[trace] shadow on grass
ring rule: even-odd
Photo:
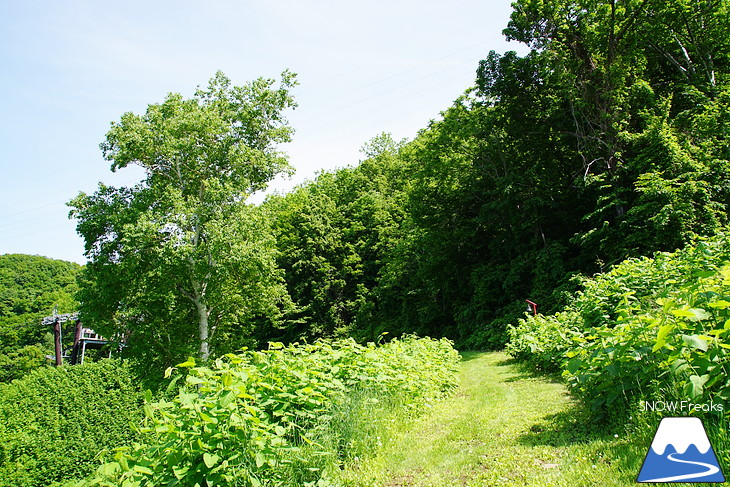
[[[520,366],[521,364],[516,358],[512,357],[507,358],[499,361],[494,364],[497,366]]]
[[[498,367],[513,367],[515,370],[511,372],[519,374],[502,380],[505,382],[517,382],[523,380],[538,379],[545,380],[550,382],[559,383],[563,382],[559,373],[551,373],[532,368],[530,366],[516,358],[507,356],[506,358],[502,358],[489,364]],[[462,363],[482,358],[486,355],[498,353],[505,354],[505,351],[459,351]]]
[[[459,353],[461,357],[461,362],[465,362],[477,359],[482,357],[486,354],[490,353],[491,352],[477,351],[460,351]]]
[[[529,446],[550,446],[557,447],[602,440],[609,441],[614,439],[609,426],[596,420],[583,406],[578,405],[574,408],[547,416],[543,420],[532,425],[529,431],[518,437],[517,442]]]
[[[547,416],[531,426],[529,430],[517,438],[518,443],[532,447],[545,446],[563,448],[577,452],[572,447],[580,446],[578,451],[592,461],[612,464],[627,482],[632,482],[638,474],[652,440],[653,430],[648,429],[627,433],[625,422],[599,420],[584,404],[576,403],[568,410]]]
[[[564,382],[560,374],[561,373],[545,371],[529,366],[529,365],[514,358],[498,362],[497,365],[502,366],[511,366],[515,368],[519,375],[505,381],[508,382],[515,382],[520,380],[533,379],[539,379],[555,383],[562,383]]]

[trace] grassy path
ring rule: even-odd
[[[461,364],[460,387],[454,396],[438,404],[425,415],[401,427],[385,440],[380,455],[357,462],[342,472],[337,480],[344,485],[394,487],[417,486],[481,486],[504,485],[557,486],[633,486],[650,440],[645,438],[629,440],[625,432],[597,431],[577,405],[572,402],[562,384],[524,373],[502,353],[467,354]]]

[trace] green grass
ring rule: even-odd
[[[604,423],[595,424],[582,406],[571,399],[561,382],[533,375],[514,363],[504,353],[472,353],[464,355],[460,372],[460,384],[454,396],[436,404],[425,415],[413,420],[391,419],[372,431],[382,446],[373,454],[351,459],[344,469],[328,475],[333,484],[357,487],[460,486],[524,485],[529,486],[633,486],[657,425],[648,422],[630,432],[624,426],[612,427]]]

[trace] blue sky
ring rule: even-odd
[[[362,144],[381,132],[391,132],[396,139],[412,138],[474,82],[477,63],[491,51],[522,50],[520,45],[506,43],[501,33],[511,12],[510,0],[395,1],[385,0],[235,1],[231,0],[191,1],[5,1],[0,2],[0,171],[0,253],[35,254],[83,263],[83,241],[75,234],[75,222],[67,218],[67,202],[80,191],[93,192],[100,181],[113,185],[134,184],[142,174],[134,167],[111,173],[98,148],[110,124],[127,111],[142,113],[148,104],[162,101],[169,91],[189,96],[220,69],[238,85],[261,76],[275,77],[286,68],[297,73],[300,84],[293,92],[299,106],[288,118],[295,131],[293,143],[281,146],[298,172],[291,180],[274,182],[271,190],[284,191],[324,170],[358,163]]]

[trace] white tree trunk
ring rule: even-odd
[[[205,286],[196,280],[192,280],[193,293],[192,300],[196,308],[198,316],[198,327],[200,343],[199,350],[199,358],[203,363],[207,361],[210,354],[209,343],[209,324],[208,320],[210,311],[204,300],[204,292]]]

